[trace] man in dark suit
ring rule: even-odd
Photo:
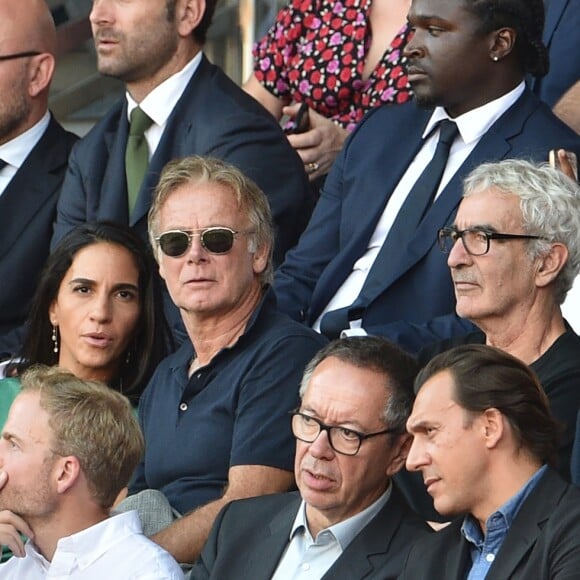
[[[26,318],[29,304],[35,290],[38,276],[47,258],[58,196],[66,168],[68,156],[76,137],[63,129],[48,112],[48,93],[54,70],[56,47],[56,33],[54,23],[45,2],[38,0],[24,0],[20,2],[3,2],[0,8],[0,92],[2,96],[0,104],[0,279],[0,354],[11,355],[18,351],[20,344],[18,329]]]
[[[290,251],[276,275],[275,286],[281,309],[332,337],[343,331],[382,334],[413,350],[437,339],[465,331],[466,327],[454,314],[455,301],[450,276],[436,243],[437,229],[451,223],[461,196],[462,181],[469,171],[484,161],[513,157],[547,159],[549,149],[559,146],[579,150],[580,138],[554,116],[551,111],[525,88],[524,77],[527,71],[542,75],[548,68],[547,53],[541,41],[543,16],[542,0],[492,1],[438,0],[413,0],[408,20],[416,32],[406,48],[409,77],[417,101],[394,108],[382,107],[368,115],[349,139],[329,175],[310,222],[297,247]],[[460,134],[449,139],[439,127],[450,127],[453,120]],[[448,316],[431,325],[433,317]]]
[[[280,580],[299,577],[302,570],[306,577],[337,580],[382,579],[397,578],[407,553],[415,540],[429,534],[429,528],[410,511],[391,478],[404,464],[409,441],[403,429],[412,405],[412,382],[417,370],[415,361],[397,347],[378,337],[355,337],[333,342],[320,351],[306,367],[300,391],[301,405],[292,416],[292,429],[297,441],[295,475],[299,492],[236,501],[226,506],[220,514],[191,576],[195,580],[209,578],[223,580],[243,578]]]
[[[73,151],[59,204],[54,236],[55,242],[75,225],[89,220],[106,219],[127,223],[147,238],[147,217],[152,195],[162,169],[168,161],[194,154],[220,158],[236,166],[257,183],[269,199],[276,227],[275,263],[280,263],[288,249],[295,245],[310,215],[311,190],[302,163],[271,115],[229,79],[203,55],[202,49],[215,7],[215,0],[148,0],[144,2],[120,2],[109,0],[94,0],[90,16],[100,73],[124,80],[128,92],[79,144]],[[136,112],[143,112],[151,125],[135,137],[145,144],[147,168],[138,185],[126,174],[129,137],[129,121]],[[180,319],[175,311],[170,311],[171,320]]]
[[[414,385],[418,393],[406,428],[414,437],[407,459],[407,469],[422,472],[423,480],[438,512],[445,517],[464,515],[436,534],[417,542],[410,552],[401,579],[462,580],[466,578],[529,579],[577,578],[580,566],[580,490],[565,482],[549,465],[556,453],[559,426],[550,414],[547,399],[536,376],[524,363],[500,350],[484,345],[466,345],[454,348],[434,358],[418,375]]]

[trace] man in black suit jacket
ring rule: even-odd
[[[56,242],[74,225],[90,220],[107,219],[128,223],[146,239],[147,217],[152,193],[164,165],[170,160],[196,154],[220,158],[236,166],[257,183],[269,198],[276,228],[275,264],[281,262],[287,250],[296,243],[309,218],[312,200],[310,187],[302,164],[280,128],[266,110],[237,86],[217,67],[211,64],[201,52],[217,0],[151,0],[147,2],[125,3],[95,0],[90,16],[100,73],[124,80],[128,92],[74,149],[59,204],[54,236]],[[138,106],[152,119],[152,125],[145,132],[149,156],[149,165],[139,190],[134,208],[129,211],[125,164],[125,152],[128,138],[130,113]]]
[[[441,515],[448,517],[467,514],[438,533],[417,543],[410,552],[401,579],[462,580],[468,577],[503,579],[577,579],[580,565],[580,490],[565,482],[548,464],[556,454],[559,426],[549,412],[547,399],[536,376],[524,363],[498,349],[484,345],[463,345],[436,356],[419,374],[415,383],[418,392],[407,428],[414,438],[407,460],[408,469],[421,472],[428,492],[433,498],[435,507]]]
[[[550,148],[563,146],[580,151],[580,138],[560,121],[524,85],[525,71],[546,72],[547,54],[542,44],[543,0],[493,1],[439,0],[413,0],[408,20],[416,32],[405,50],[409,65],[409,77],[417,101],[396,107],[380,107],[367,116],[350,137],[329,174],[309,224],[295,249],[291,250],[274,278],[280,309],[331,336],[343,330],[383,335],[413,351],[438,339],[465,332],[466,326],[454,315],[455,299],[447,266],[437,246],[437,229],[451,223],[461,197],[463,178],[475,167],[486,161],[517,157],[547,160]],[[416,226],[403,216],[405,205],[418,206],[415,183],[434,155],[440,130],[438,122],[449,119],[455,120],[460,134],[454,139],[434,202],[422,203],[425,209]],[[337,323],[325,324],[338,310],[344,313]]]
[[[2,99],[0,106],[0,280],[0,353],[4,355],[16,354],[20,346],[20,328],[26,318],[30,301],[36,289],[37,279],[48,255],[57,200],[66,169],[68,156],[76,137],[62,128],[48,112],[48,95],[54,69],[56,46],[56,33],[54,23],[45,2],[38,0],[24,0],[20,2],[3,2],[0,9],[2,48],[0,54],[0,92]]]
[[[390,479],[404,464],[409,441],[403,430],[412,404],[412,381],[417,369],[415,361],[398,348],[383,339],[374,337],[356,337],[334,342],[322,349],[306,367],[300,392],[302,405],[292,416],[292,428],[297,441],[295,472],[299,493],[266,496],[233,502],[222,510],[191,576],[195,580],[208,578],[223,580],[243,578],[279,580],[297,576],[303,569],[312,577],[336,580],[381,579],[397,578],[407,553],[415,540],[429,534],[429,528],[411,511]]]

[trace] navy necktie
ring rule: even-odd
[[[349,327],[349,321],[361,318],[363,311],[381,291],[383,274],[388,269],[393,256],[402,251],[412,238],[421,221],[432,205],[447,163],[451,146],[458,133],[457,124],[447,119],[438,123],[439,137],[434,155],[411,189],[398,214],[373,264],[361,291],[354,303],[350,306],[326,313],[321,320],[321,332],[330,338],[337,338],[341,331]],[[433,232],[434,238],[437,232]]]
[[[7,162],[0,158],[0,172],[6,165],[7,167]]]

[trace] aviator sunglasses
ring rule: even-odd
[[[199,230],[191,230],[187,231],[179,230],[171,230],[163,233],[155,238],[164,254],[171,257],[179,257],[186,253],[190,246],[194,237],[199,236],[202,246],[209,252],[215,254],[223,254],[229,252],[232,248],[236,236],[241,233],[250,233],[236,231],[226,227],[210,227]]]

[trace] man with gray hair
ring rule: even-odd
[[[316,355],[306,368],[300,390],[301,404],[292,414],[292,428],[297,444],[294,470],[298,492],[233,502],[221,512],[191,576],[194,580],[208,579],[233,580],[248,578],[255,580],[318,579],[347,580],[381,580],[397,578],[406,557],[415,540],[429,534],[429,528],[408,507],[391,478],[404,464],[411,441],[404,428],[413,403],[412,383],[418,369],[414,359],[396,346],[379,337],[353,337],[332,342]]]
[[[481,330],[452,341],[445,341],[421,353],[420,360],[427,360],[434,354],[457,344],[483,343],[500,348],[529,365],[537,374],[548,397],[553,415],[566,426],[559,448],[559,470],[567,479],[577,411],[580,404],[580,339],[563,318],[560,306],[580,269],[580,187],[561,172],[546,165],[537,165],[521,160],[506,160],[496,163],[484,164],[474,170],[465,181],[463,198],[453,225],[439,230],[439,242],[442,250],[447,253],[457,301],[456,314],[472,321]]]
[[[316,333],[277,311],[274,293],[268,288],[272,277],[273,226],[269,203],[263,191],[235,167],[218,159],[191,157],[169,163],[160,177],[149,216],[150,239],[170,296],[181,314],[188,338],[177,351],[161,363],[140,400],[139,414],[146,441],[145,459],[138,468],[130,493],[143,492],[125,500],[141,509],[151,496],[164,496],[175,512],[187,515],[172,522],[152,520],[158,531],[152,538],[170,551],[179,562],[194,562],[221,507],[231,499],[285,491],[293,485],[292,464],[295,446],[288,414],[298,404],[298,387],[304,366],[326,342]]]
[[[57,368],[37,367],[23,375],[21,392],[12,405],[0,443],[0,544],[8,546],[14,554],[11,560],[0,566],[0,577],[4,580],[33,580],[45,578],[143,580],[180,580],[184,574],[170,555],[143,535],[137,512],[131,512],[109,517],[110,508],[127,483],[143,452],[143,438],[128,399],[102,384],[79,379],[70,373]],[[19,533],[31,539],[24,545]]]

